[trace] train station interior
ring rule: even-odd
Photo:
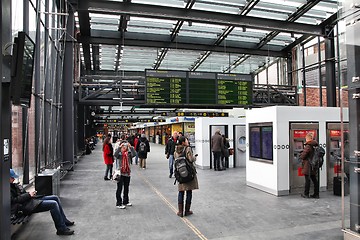
[[[268,239],[360,239],[359,157],[360,83],[360,50],[358,36],[360,32],[360,0],[88,0],[1,0],[1,35],[0,136],[3,146],[0,150],[0,240],[15,239],[62,239],[49,212],[18,215],[13,212],[9,179],[40,195],[58,195],[65,213],[75,224],[67,229],[72,233],[69,239]],[[135,158],[131,159],[130,206],[120,210],[116,206],[116,180],[104,181],[105,164],[103,143],[110,134],[112,147],[121,138],[144,137],[149,141],[150,150],[146,162],[146,169],[139,166]],[[192,215],[178,217],[178,189],[169,168],[165,147],[175,130],[187,138],[193,154],[197,154],[195,163],[199,188],[193,191]],[[322,166],[317,173],[319,197],[302,198],[305,181],[300,158],[310,133],[325,151]],[[221,164],[224,171],[219,171],[213,152],[212,137],[219,131],[228,140],[229,146]]]

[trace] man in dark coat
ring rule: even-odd
[[[314,140],[313,139],[313,134],[309,132],[306,136],[306,141],[304,145],[304,149],[300,155],[300,159],[302,160],[302,174],[304,174],[305,178],[305,188],[304,192],[301,196],[305,198],[309,198],[310,197],[315,198],[319,198],[319,183],[317,177],[317,175],[318,169],[312,169],[311,165],[310,164],[310,159],[313,157],[314,153],[314,146],[318,146],[318,142]],[[310,187],[310,178],[314,184],[314,193],[313,195],[309,195]]]
[[[223,148],[224,150],[224,143],[222,135],[221,137],[220,129],[218,129],[214,132],[216,133],[211,137],[211,146],[213,154],[214,160],[214,170],[217,171],[221,171],[222,169],[221,167],[220,169],[220,164],[221,152]]]
[[[171,138],[168,141],[165,148],[165,154],[167,159],[169,159],[169,169],[170,171],[169,178],[171,178],[173,174],[173,167],[175,158],[174,157],[175,147],[177,143],[178,137],[178,132],[176,131],[174,131]]]
[[[150,152],[150,145],[148,140],[147,139],[145,134],[141,134],[141,136],[138,142],[136,147],[136,151],[140,160],[140,162],[139,167],[145,169],[146,167],[146,165],[147,153]],[[145,148],[141,147],[144,146],[145,146]],[[143,145],[144,144],[146,145]]]
[[[56,235],[71,235],[75,232],[67,227],[74,225],[74,222],[67,219],[62,208],[59,198],[55,195],[49,196],[36,196],[36,191],[27,192],[23,189],[21,185],[14,183],[15,179],[19,177],[12,168],[10,171],[10,179],[11,201],[11,212],[16,215],[19,214],[30,215],[33,213],[48,211],[50,211],[52,217],[57,230]]]

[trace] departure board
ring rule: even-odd
[[[237,105],[250,106],[252,103],[252,79],[251,75],[241,74],[222,74],[218,73],[217,76],[217,104],[226,105]]]
[[[253,78],[251,74],[229,74],[221,73],[199,72],[174,71],[170,70],[154,70],[150,69],[146,71],[146,105],[168,105],[166,106],[176,105],[182,106],[189,105],[202,105],[213,106],[218,105],[218,107],[225,106],[252,106]]]
[[[186,104],[187,97],[186,90],[187,73],[182,71],[153,70],[146,70],[146,104]]]
[[[189,88],[189,104],[216,104],[217,99],[216,98],[216,74],[214,73],[196,72],[189,72],[188,74]]]

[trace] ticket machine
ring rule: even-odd
[[[298,193],[303,191],[305,181],[304,176],[301,172],[302,168],[301,161],[299,157],[304,148],[304,143],[306,142],[305,138],[308,133],[312,132],[314,137],[314,141],[318,139],[318,135],[319,123],[290,123],[290,140],[289,149],[290,157],[289,155],[290,163],[289,165],[290,167],[289,177],[290,181],[290,193]]]
[[[327,164],[327,189],[330,190],[333,188],[333,178],[340,175],[341,171],[341,124],[339,123],[327,123],[326,140],[326,150],[329,154],[326,155],[327,159],[326,158]],[[348,123],[344,123],[344,131],[348,131]]]

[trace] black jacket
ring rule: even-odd
[[[147,153],[150,152],[150,146],[149,142],[146,137],[140,137],[140,138],[137,144],[136,148],[136,152],[138,152],[138,157],[144,159],[148,158],[147,157]],[[141,142],[144,142],[146,145],[146,149],[145,153],[139,152],[139,147]]]
[[[23,189],[21,185],[13,183],[10,183],[11,197],[11,213],[14,214],[19,214],[24,213],[22,214],[29,215],[33,213],[33,212],[36,208],[42,201],[43,200],[36,199],[31,197],[29,193],[28,193]]]
[[[168,155],[174,155],[176,143],[176,140],[175,142],[172,136],[168,141],[165,148],[165,154]]]

